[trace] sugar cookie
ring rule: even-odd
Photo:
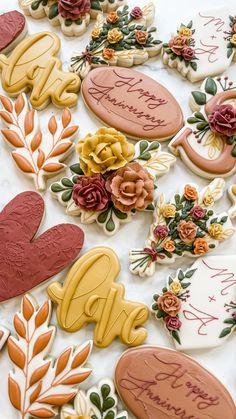
[[[1,325],[0,326],[0,350],[2,349],[6,342],[10,333],[8,329],[7,329]]]
[[[116,387],[127,408],[129,409],[136,419],[172,419],[176,418],[195,419],[211,418],[218,419],[236,419],[236,408],[233,400],[228,391],[218,379],[202,366],[194,360],[182,353],[169,349],[149,345],[127,350],[120,358],[116,367],[115,376]]]
[[[63,286],[57,282],[50,284],[47,290],[52,301],[58,304],[57,311],[57,317],[59,325],[65,330],[69,332],[74,332],[80,330],[85,324],[93,322],[97,324],[94,330],[94,344],[99,347],[108,347],[117,336],[124,343],[133,346],[139,345],[147,338],[147,331],[141,327],[148,317],[148,308],[143,304],[136,302],[132,302],[124,299],[125,290],[123,285],[115,282],[120,270],[120,265],[119,260],[115,253],[110,249],[105,247],[97,247],[87,252],[74,264],[66,278]]]
[[[66,168],[66,165],[62,163],[73,150],[74,146],[73,141],[78,130],[78,126],[72,123],[72,116],[69,109],[63,109],[60,121],[53,116],[49,119],[48,126],[48,133],[44,138],[39,126],[39,115],[37,111],[30,108],[26,95],[24,93],[19,95],[15,103],[6,97],[0,95],[0,103],[3,107],[0,111],[0,120],[5,128],[0,131],[3,137],[13,150],[11,154],[18,168],[28,176],[33,179],[36,190],[45,190],[47,178],[54,176]]]
[[[183,76],[194,82],[201,80],[208,76],[214,76],[227,70],[232,61],[236,61],[236,17],[230,16],[229,11],[225,6],[213,9],[199,12],[194,17],[187,25],[181,24],[176,34],[170,39],[168,43],[163,44],[163,62],[172,68],[176,68]]]
[[[47,279],[61,271],[69,265],[78,255],[83,245],[84,237],[83,231],[77,226],[70,224],[59,224],[47,230],[39,236],[34,238],[40,226],[44,213],[44,202],[41,196],[35,192],[23,192],[18,195],[9,202],[4,208],[0,214],[1,235],[0,250],[0,257],[1,261],[0,270],[0,302],[21,294],[38,285]]]
[[[27,25],[26,20],[23,14],[15,10],[0,15],[0,53],[4,54],[8,54],[11,50],[15,48],[18,43],[22,41],[25,36],[27,32]]]
[[[219,243],[231,237],[235,230],[231,222],[228,210],[217,215],[214,210],[214,206],[216,201],[222,198],[225,185],[224,179],[216,178],[209,185],[202,189],[192,184],[186,184],[181,192],[176,194],[169,202],[163,193],[158,198],[150,231],[143,249],[131,249],[129,259],[131,272],[141,276],[151,275],[155,272],[156,264],[161,263],[167,264],[172,263],[178,258],[186,255],[190,257],[200,257],[205,255],[215,249]]]
[[[80,80],[77,75],[67,72],[62,71],[62,62],[56,55],[60,48],[60,40],[56,34],[49,32],[42,32],[31,36],[22,41],[14,50],[8,58],[4,55],[0,55],[0,65],[2,86],[5,91],[15,97],[23,91],[32,90],[30,98],[31,104],[35,109],[41,109],[47,106],[50,101],[57,107],[71,107],[76,105],[78,98],[76,93],[80,90]]]
[[[69,346],[54,360],[48,356],[55,337],[56,328],[49,324],[51,317],[51,303],[48,299],[38,308],[35,302],[31,296],[25,295],[22,300],[21,311],[15,314],[14,319],[14,326],[17,336],[8,338],[8,350],[9,356],[14,365],[14,369],[10,372],[8,380],[8,387],[9,397],[12,404],[19,412],[21,418],[28,419],[32,417],[43,418],[52,418],[57,416],[58,408],[67,403],[75,397],[78,391],[78,385],[89,377],[92,370],[84,367],[92,349],[92,341],[88,341],[79,347]]]
[[[213,180],[216,176],[227,177],[235,173],[236,169],[236,109],[235,105],[236,91],[236,85],[226,77],[222,77],[212,78],[208,77],[203,83],[200,90],[193,91],[190,100],[190,105],[194,113],[187,119],[187,123],[173,139],[169,145],[170,150],[175,154],[180,156],[189,168],[198,175]],[[224,123],[227,118],[227,124]]]

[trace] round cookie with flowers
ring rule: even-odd
[[[142,277],[147,275],[151,275],[155,272],[156,264],[164,264],[173,263],[176,259],[186,255],[192,257],[199,257],[207,254],[216,248],[219,243],[227,239],[233,234],[235,230],[231,222],[228,212],[223,212],[219,214],[215,213],[214,208],[215,202],[221,198],[223,194],[225,183],[222,178],[217,178],[205,188],[201,189],[191,184],[186,184],[181,192],[174,195],[171,200],[167,200],[165,195],[161,194],[158,199],[153,215],[154,219],[148,236],[143,249],[131,249],[129,259],[131,272]]]
[[[71,166],[72,176],[63,178],[58,182],[52,184],[50,189],[52,194],[62,205],[66,206],[66,212],[71,215],[79,215],[82,223],[87,224],[95,222],[103,228],[104,232],[110,235],[114,234],[119,227],[120,223],[127,223],[137,211],[154,210],[154,191],[156,178],[168,172],[170,168],[175,162],[174,156],[161,150],[161,145],[157,142],[139,141],[135,146],[120,132],[112,128],[101,127],[95,134],[89,134],[77,143],[77,150],[80,162]]]

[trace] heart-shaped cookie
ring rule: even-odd
[[[115,378],[117,389],[125,404],[137,419],[177,419],[181,418],[186,419],[236,419],[236,408],[232,398],[224,386],[213,375],[191,358],[179,352],[169,349],[153,346],[143,346],[126,351],[118,362],[115,373]]]
[[[7,12],[1,15],[0,16],[0,53],[8,54],[12,50],[13,50],[18,43],[23,39],[27,32],[27,25],[26,20],[23,14],[15,10],[13,11]]]
[[[79,227],[71,224],[63,224],[57,225],[49,229],[35,239],[34,237],[38,230],[42,220],[44,212],[44,202],[42,198],[38,193],[32,192],[23,192],[10,201],[4,208],[0,214],[0,258],[1,262],[0,267],[0,302],[21,294],[22,294],[37,285],[66,268],[79,254],[84,242],[84,233]]]

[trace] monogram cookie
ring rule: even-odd
[[[148,236],[143,249],[131,249],[129,259],[131,272],[141,276],[151,275],[155,272],[156,264],[168,264],[173,263],[176,259],[186,255],[190,257],[202,257],[215,249],[219,244],[233,235],[235,230],[229,217],[233,218],[230,207],[230,212],[226,211],[217,214],[214,210],[214,205],[223,195],[225,184],[224,180],[220,178],[216,178],[209,185],[202,189],[192,184],[186,184],[180,193],[176,193],[171,200],[167,200],[165,195],[161,194],[157,201],[156,207],[153,213],[153,222]]]
[[[14,369],[10,373],[8,379],[8,389],[10,401],[14,407],[19,413],[18,417],[28,419],[33,417],[40,418],[54,418],[58,412],[58,408],[67,403],[75,397],[78,392],[78,385],[88,378],[93,370],[84,366],[91,353],[92,347],[91,340],[77,347],[69,346],[54,360],[48,356],[55,338],[56,328],[50,325],[51,313],[51,302],[47,299],[39,308],[31,296],[25,295],[22,300],[21,311],[16,313],[14,317],[14,326],[17,337],[10,337],[8,340],[8,351],[10,359],[14,365]]]
[[[99,347],[108,347],[117,336],[123,343],[133,346],[139,345],[147,338],[147,331],[141,327],[148,318],[149,314],[148,309],[144,304],[129,301],[124,299],[125,290],[123,285],[115,282],[120,270],[120,264],[117,256],[111,249],[104,247],[98,247],[89,251],[80,258],[73,266],[67,276],[63,285],[57,282],[51,284],[48,288],[48,293],[53,302],[57,303],[57,319],[60,326],[65,330],[69,332],[75,332],[81,329],[85,325],[92,322],[96,324],[94,331],[94,344]]]
[[[0,248],[0,301],[4,301],[8,299],[24,293],[54,275],[66,268],[78,255],[83,245],[84,237],[83,231],[77,226],[70,224],[59,224],[47,230],[39,236],[34,238],[41,224],[44,213],[44,202],[42,198],[38,193],[32,192],[23,192],[18,195],[9,202],[4,208],[0,214],[1,237]]]
[[[51,102],[58,107],[71,107],[76,105],[78,98],[76,93],[80,90],[80,78],[75,74],[62,71],[62,61],[56,56],[60,48],[60,40],[56,34],[49,32],[42,32],[31,36],[22,41],[14,50],[8,58],[4,55],[0,55],[0,65],[2,85],[3,89],[12,96],[16,96],[24,91],[31,90],[30,101],[33,108],[37,109],[41,109],[47,106]]]
[[[115,373],[115,381],[117,389],[126,406],[136,419],[155,419],[173,419],[178,417],[187,419],[208,418],[220,419],[224,418],[231,419],[236,419],[236,408],[233,400],[229,393],[222,383],[207,370],[194,360],[182,353],[169,349],[150,345],[137,348],[133,348],[128,350],[123,354],[118,362]]]
[[[2,110],[0,110],[0,120],[5,128],[0,131],[3,137],[13,150],[11,154],[18,168],[29,177],[33,179],[36,189],[40,191],[46,189],[46,182],[47,178],[54,176],[66,168],[66,165],[62,163],[74,149],[73,141],[78,130],[78,126],[72,123],[72,116],[68,108],[64,109],[60,119],[58,120],[53,116],[49,119],[47,135],[43,136],[39,126],[39,113],[35,110],[30,108],[26,95],[24,93],[19,95],[15,103],[6,97],[0,95],[0,102],[2,106]]]
[[[27,24],[24,15],[15,10],[0,15],[0,53],[7,54],[16,47],[17,44],[22,41],[25,36],[27,32]]]
[[[168,43],[163,44],[163,62],[172,68],[176,68],[183,76],[194,82],[201,80],[208,76],[214,76],[227,70],[231,63],[236,60],[236,17],[230,16],[229,11],[226,7],[221,7],[210,10],[199,12],[187,25],[181,24],[176,34],[170,39]]]
[[[173,139],[169,145],[170,150],[175,154],[180,156],[189,168],[198,175],[209,179],[213,179],[218,176],[227,177],[235,173],[236,169],[236,110],[235,105],[236,91],[236,87],[235,83],[229,80],[227,76],[214,78],[208,77],[203,83],[200,89],[192,92],[190,100],[190,105],[194,113],[187,119],[187,123]]]
[[[172,275],[168,277],[166,287],[162,288],[162,292],[153,296],[153,300],[152,309],[157,319],[161,319],[164,323],[166,329],[173,338],[177,349],[184,350],[201,349],[214,347],[222,345],[230,334],[233,332],[236,326],[236,282],[235,255],[230,256],[209,256],[196,261],[191,267],[185,271],[181,269],[176,272],[176,275]]]

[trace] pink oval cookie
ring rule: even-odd
[[[104,123],[121,131],[131,138],[164,141],[173,137],[183,125],[183,116],[180,106],[170,92],[163,86],[151,78],[143,74],[132,69],[112,67],[103,68],[97,68],[90,72],[82,83],[82,92],[84,100],[89,109]]]
[[[10,51],[22,40],[26,33],[27,28],[26,25],[26,20],[23,14],[15,10],[0,15],[0,52],[6,54]]]
[[[236,419],[236,408],[232,398],[224,386],[209,372],[195,361],[182,353],[169,349],[153,346],[142,346],[137,348],[128,350],[123,354],[118,362],[115,373],[115,378],[117,389],[125,404],[137,419],[232,419]]]

